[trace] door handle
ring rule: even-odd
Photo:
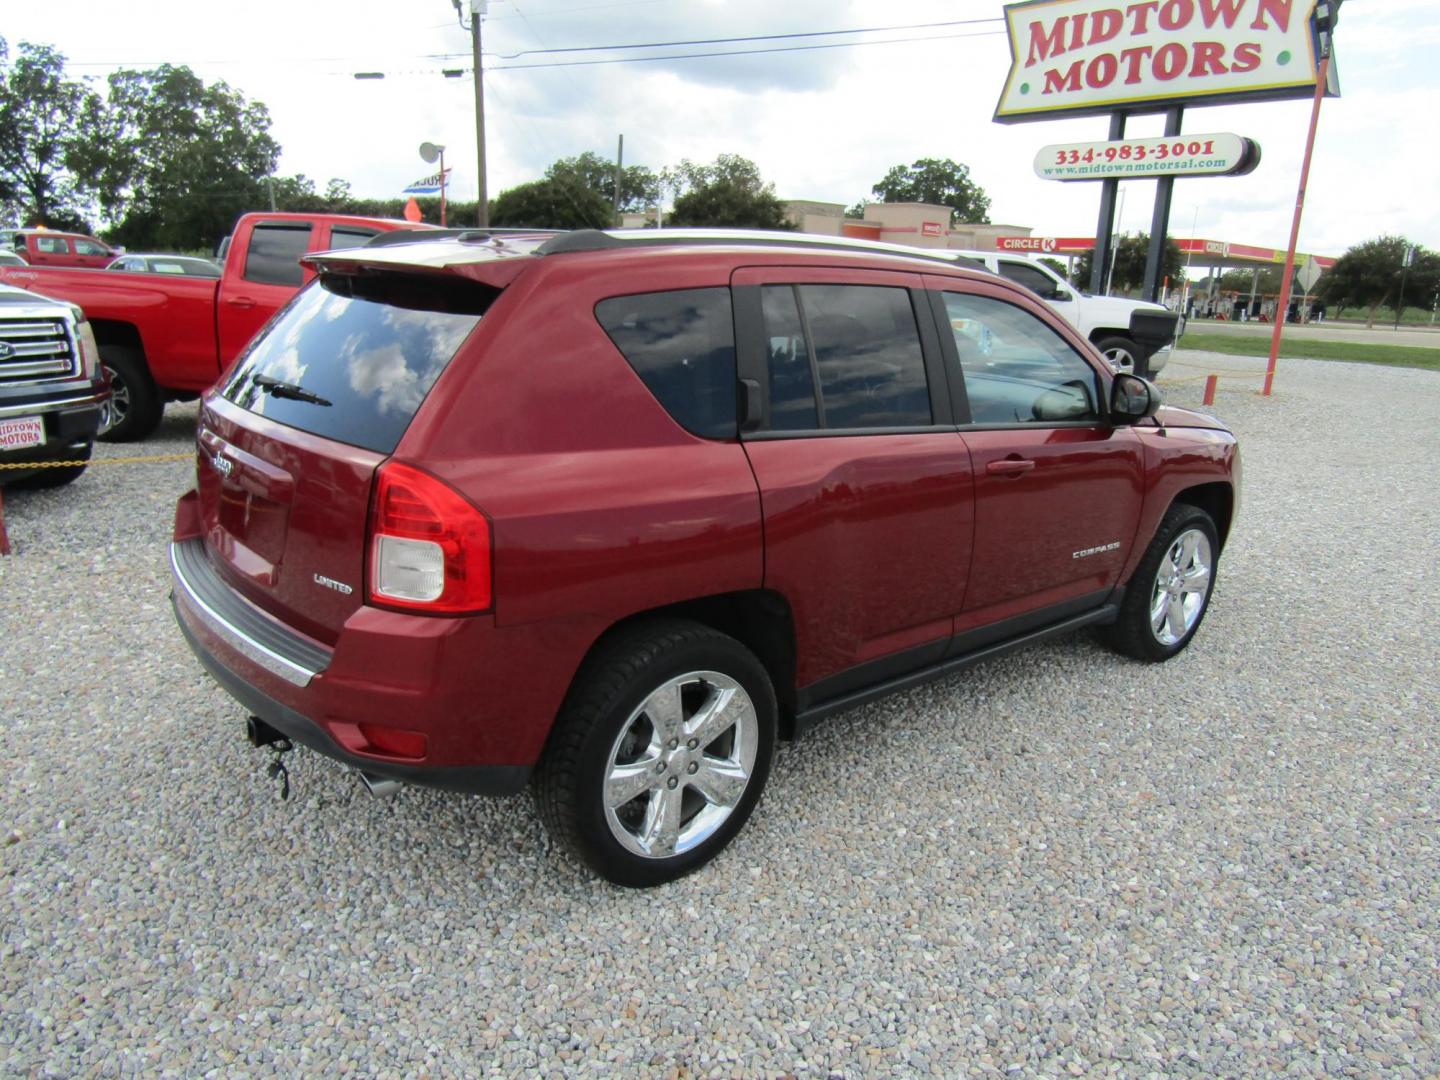
[[[226,302],[232,306],[243,308],[253,308],[256,303],[252,298],[245,296],[236,296],[227,298]]]
[[[1035,462],[1029,459],[1010,458],[987,462],[986,469],[987,474],[1004,475],[1018,475],[1034,470]]]

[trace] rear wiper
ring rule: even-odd
[[[257,373],[252,376],[252,381],[274,397],[295,400],[323,406],[332,406],[333,403],[297,385]]]

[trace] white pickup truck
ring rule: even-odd
[[[1025,256],[1006,252],[944,249],[943,254],[956,256],[958,260],[978,264],[1031,289],[1075,327],[1121,371],[1133,371],[1137,347],[1129,332],[1131,314],[1137,310],[1163,312],[1167,309],[1158,304],[1118,297],[1097,296],[1081,293],[1048,267]],[[1172,353],[1173,343],[1164,346],[1149,358],[1148,367],[1152,375],[1164,368]],[[1183,318],[1177,328],[1177,337],[1183,332]]]

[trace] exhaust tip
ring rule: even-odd
[[[389,799],[399,792],[404,785],[402,781],[374,775],[360,770],[356,770],[365,787],[373,797],[381,799]]]

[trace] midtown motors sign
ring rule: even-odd
[[[1016,122],[1068,115],[1099,114],[1138,107],[1151,111],[1186,102],[1214,104],[1245,100],[1269,100],[1311,96],[1317,79],[1313,21],[1314,0],[1147,0],[1125,3],[1114,0],[1031,0],[1005,7],[1013,63],[994,116],[998,122]]]

